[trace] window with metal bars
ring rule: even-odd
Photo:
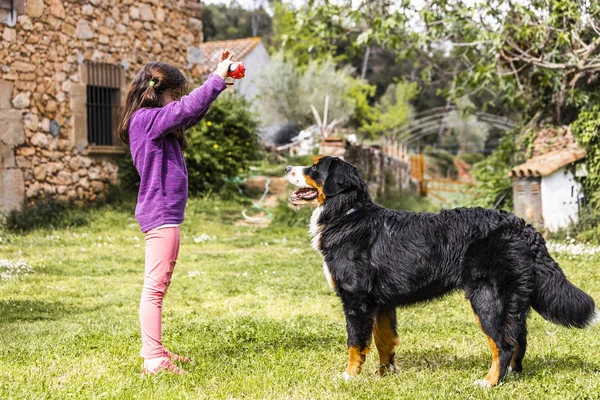
[[[13,11],[17,13],[18,14],[23,14],[24,12],[24,0],[0,0],[0,9],[3,9]]]
[[[86,63],[87,93],[86,101],[87,111],[87,126],[88,144],[92,146],[114,146],[116,142],[115,137],[118,109],[120,105],[121,81],[122,68],[117,65],[87,61]]]

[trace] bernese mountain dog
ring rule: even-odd
[[[487,335],[492,354],[492,365],[486,377],[474,383],[483,387],[496,386],[509,371],[521,372],[527,343],[526,318],[531,307],[547,320],[569,327],[582,328],[597,322],[600,315],[592,298],[569,282],[559,266],[549,253],[541,233],[511,213],[480,208],[461,208],[433,213],[420,213],[387,209],[374,203],[357,168],[337,157],[321,157],[311,166],[288,166],[285,171],[286,179],[299,188],[290,195],[292,205],[312,204],[316,206],[310,222],[313,248],[322,255],[324,272],[329,283],[341,300],[346,321],[349,357],[344,377],[348,379],[360,373],[373,337],[380,359],[379,375],[396,371],[395,349],[398,344],[396,324],[396,308],[436,298],[456,290],[464,291],[482,331]]]

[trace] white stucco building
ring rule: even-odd
[[[218,63],[221,50],[228,48],[234,55],[234,61],[239,61],[243,62],[246,68],[246,73],[244,78],[239,80],[234,80],[234,90],[250,101],[254,100],[258,94],[256,83],[261,72],[270,62],[270,57],[265,47],[262,43],[260,37],[251,37],[242,39],[207,42],[202,43],[193,53],[193,56],[189,59],[190,63],[199,65],[202,73],[205,77],[213,71]]]
[[[586,151],[576,146],[571,148],[552,151],[533,157],[525,163],[512,169],[510,174],[513,178],[514,208],[515,214],[523,218],[534,226],[543,227],[551,232],[555,232],[578,220],[580,207],[583,207],[583,190],[581,184],[575,180],[575,163],[585,157]]]

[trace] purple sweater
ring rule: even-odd
[[[168,224],[181,224],[184,219],[184,211],[188,196],[188,175],[181,148],[176,138],[167,135],[180,127],[187,129],[198,123],[206,113],[210,105],[226,87],[224,80],[220,76],[212,74],[203,85],[193,90],[190,94],[159,108],[143,108],[136,111],[131,117],[129,127],[130,149],[134,164],[140,176],[140,184],[135,214],[143,233],[161,225]]]

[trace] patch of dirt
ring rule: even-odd
[[[271,208],[277,206],[279,198],[287,198],[291,192],[291,186],[284,177],[269,177],[270,180],[269,191],[262,203],[261,206],[265,208]],[[242,186],[244,193],[248,195],[253,202],[258,202],[264,193],[266,181],[266,177],[262,176],[250,177]],[[268,214],[263,211],[256,212],[256,210],[248,209],[245,214],[250,218],[243,218],[235,222],[235,225],[265,227],[269,225],[272,219],[268,218],[262,218]]]

